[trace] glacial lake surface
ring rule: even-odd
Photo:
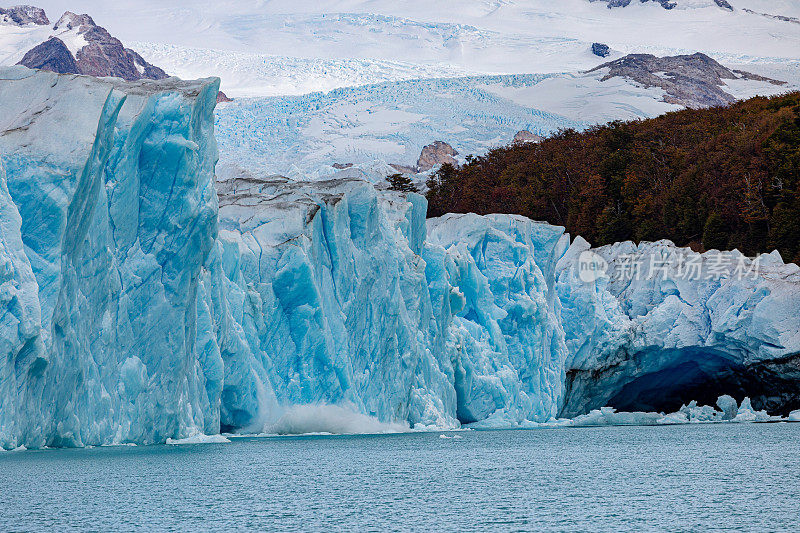
[[[370,436],[323,436],[235,439],[229,444],[218,444],[0,452],[0,531],[212,530],[339,531],[615,531],[796,531],[800,530],[800,424],[723,424],[662,427],[617,427],[423,433]]]

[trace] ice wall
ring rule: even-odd
[[[417,195],[406,200],[380,198],[370,183],[354,180],[297,184],[284,179],[266,180],[235,179],[220,183],[220,235],[202,282],[205,299],[201,306],[216,334],[203,340],[207,353],[213,353],[222,394],[221,426],[259,430],[276,421],[288,405],[321,403],[342,404],[383,420],[453,426],[455,409],[451,362],[439,347],[443,342],[439,322],[429,298],[424,262],[419,255],[424,244],[425,199]]]
[[[697,253],[667,241],[636,244],[624,242],[594,250],[578,237],[556,267],[556,282],[562,306],[562,320],[569,352],[566,362],[568,392],[562,414],[572,417],[609,404],[624,410],[664,411],[696,398],[711,405],[719,394],[751,396],[760,408],[780,413],[800,404],[800,267],[784,263],[777,251],[754,260],[736,251]],[[594,279],[582,279],[580,268],[593,257],[606,267],[604,275]]]
[[[391,192],[354,177],[308,182],[241,172],[215,184],[213,114],[218,81],[126,82],[35,72],[20,67],[0,71],[0,445],[4,448],[164,442],[229,431],[286,431],[286,427],[330,427],[318,417],[333,416],[338,427],[457,427],[463,424],[505,427],[581,414],[607,405],[653,411],[673,410],[693,398],[711,406],[718,395],[751,396],[756,408],[800,408],[800,269],[773,254],[762,259],[757,275],[743,279],[726,276],[681,277],[669,269],[631,280],[612,276],[624,260],[659,256],[674,264],[691,261],[711,270],[719,253],[699,255],[666,242],[616,245],[595,250],[579,237],[572,241],[561,228],[511,215],[451,215],[427,221],[423,196]],[[606,270],[587,281],[586,257]],[[733,254],[728,258],[752,267],[752,260]]]
[[[1,446],[77,446],[118,442],[161,442],[170,437],[184,437],[203,428],[217,407],[206,396],[202,369],[194,354],[196,294],[201,267],[215,242],[217,219],[214,170],[217,154],[213,134],[213,112],[218,80],[130,84],[116,80],[38,73],[20,67],[0,70],[0,154],[6,175],[0,195],[3,211],[5,329],[16,331],[3,336]]]
[[[420,195],[377,191],[369,182],[347,179],[300,184],[283,178],[241,177],[220,182],[220,236],[202,284],[210,323],[217,333],[204,341],[205,350],[214,354],[222,389],[221,423],[224,428],[267,429],[289,405],[341,403],[384,422],[403,421],[413,425],[452,427],[493,417],[512,425],[527,419],[546,420],[557,414],[562,392],[565,343],[557,318],[559,304],[542,268],[552,277],[553,258],[559,254],[563,229],[535,224],[521,217],[451,217],[425,225],[426,202]]]

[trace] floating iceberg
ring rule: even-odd
[[[800,377],[796,372],[800,343],[800,269],[773,254],[764,258],[755,277],[682,278],[667,270],[637,280],[619,280],[597,269],[656,254],[714,266],[719,253],[695,254],[666,242],[616,245],[592,250],[586,241],[566,235],[563,228],[508,215],[451,215],[427,221],[425,197],[382,190],[352,175],[311,182],[243,173],[215,182],[216,145],[212,129],[217,80],[126,83],[12,68],[0,70],[0,300],[4,313],[0,326],[0,444],[2,448],[175,442],[223,432],[368,432],[399,428],[520,427],[568,424],[563,419],[585,416],[572,424],[659,422],[663,415],[616,412],[670,412],[695,397],[707,405],[727,391],[750,396],[758,408],[784,412],[800,403]],[[762,419],[765,415],[731,398],[718,401],[720,411],[688,404],[679,416],[692,420]],[[587,277],[584,267],[588,256],[594,273]]]
[[[733,401],[735,416],[731,416],[729,411],[720,411],[710,406],[701,406],[694,400],[681,407],[678,411],[666,414],[653,412],[618,412],[614,407],[604,407],[562,422],[566,426],[586,427],[603,426],[622,426],[631,425],[635,426],[674,425],[723,422],[732,423],[761,422],[778,421],[781,417],[771,417],[764,411],[757,411],[753,410],[750,399],[745,397],[739,408],[736,403],[730,396],[723,396],[718,399],[717,406],[728,408],[729,400]]]

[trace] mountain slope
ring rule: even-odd
[[[129,81],[144,79],[163,79],[168,76],[163,70],[147,62],[138,53],[124,47],[120,41],[109,34],[107,30],[97,25],[90,16],[66,12],[53,27],[49,38],[26,52],[19,63],[30,68],[47,70],[59,73],[83,74],[100,77],[107,76],[119,77]],[[33,35],[41,34],[41,28],[30,25],[42,26],[41,21],[47,22],[46,15],[39,23],[20,18],[21,22],[15,22],[18,27],[30,29]]]

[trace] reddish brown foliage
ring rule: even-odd
[[[515,145],[491,151],[457,169],[446,165],[429,183],[430,216],[437,216],[446,212],[515,213],[565,226],[572,234],[579,234],[598,245],[629,239],[638,241],[668,238],[680,245],[700,244],[706,248],[738,248],[749,255],[778,248],[786,260],[800,260],[800,92],[773,98],[756,98],[719,108],[673,112],[654,119],[594,127],[585,132],[562,131],[539,144]]]

